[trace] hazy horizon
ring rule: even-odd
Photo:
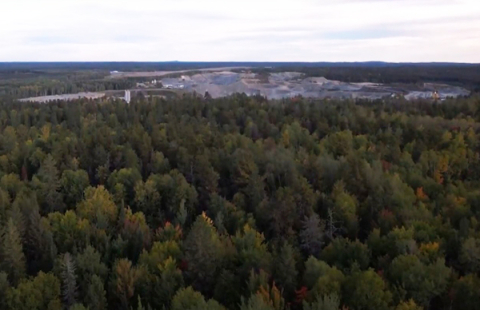
[[[93,0],[69,1],[48,0],[42,1],[21,0],[4,4],[4,13],[0,23],[0,62],[252,62],[389,62],[404,63],[427,62],[480,63],[480,5],[474,0],[369,0],[316,1],[312,0],[282,1],[227,1],[207,0],[200,2],[189,0],[170,1],[124,0],[98,2]]]

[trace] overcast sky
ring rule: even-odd
[[[367,61],[376,60],[398,62],[426,62],[435,61],[480,63],[480,0],[232,0],[2,0],[0,22],[0,61],[268,61]]]

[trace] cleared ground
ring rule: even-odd
[[[84,92],[73,94],[56,95],[48,96],[33,97],[21,99],[18,100],[21,102],[31,102],[44,103],[61,100],[62,101],[70,101],[84,98],[87,99],[97,99],[105,97],[109,97],[124,98],[125,90],[108,90],[110,91],[98,92]],[[185,91],[173,89],[155,88],[143,89],[140,88],[136,89],[129,89],[133,97],[141,93],[145,96],[161,97],[166,98],[171,98],[176,96],[180,96],[185,93]]]
[[[104,95],[107,95],[103,92],[80,92],[82,93],[72,94],[57,95],[47,96],[33,97],[29,98],[21,99],[18,101],[25,102],[33,102],[44,103],[52,101],[61,100],[67,101],[79,99],[83,98],[94,99],[98,99],[106,96]]]
[[[175,74],[187,73],[192,72],[208,72],[225,71],[241,69],[245,69],[248,67],[221,67],[217,68],[196,69],[190,70],[168,71],[157,71],[135,72],[115,72],[110,74],[107,78],[113,79],[120,78],[127,78],[150,77],[160,77]]]
[[[463,88],[440,84],[426,84],[421,89],[416,88],[395,87],[387,85],[370,83],[348,83],[339,81],[329,80],[323,77],[305,77],[302,73],[292,72],[273,73],[269,75],[268,80],[262,79],[253,73],[239,73],[228,71],[220,71],[197,74],[178,78],[165,78],[160,81],[165,87],[189,91],[195,91],[201,94],[207,92],[214,98],[226,96],[236,93],[244,93],[248,95],[261,95],[273,99],[278,99],[300,95],[305,97],[341,99],[379,99],[387,97],[396,97],[403,96],[409,100],[424,98],[433,98],[436,91],[439,100],[449,97],[467,96],[471,93]]]

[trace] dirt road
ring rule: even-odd
[[[83,98],[92,99],[98,99],[104,97],[105,97],[105,92],[80,92],[82,93],[72,94],[55,95],[47,96],[43,96],[20,99],[18,100],[21,102],[30,102],[45,103],[58,100],[67,101],[75,100]]]

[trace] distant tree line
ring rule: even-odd
[[[290,71],[303,72],[308,76],[323,77],[333,80],[338,80],[346,82],[367,82],[389,84],[416,84],[420,86],[427,82],[438,83],[444,83],[457,86],[465,87],[476,92],[480,92],[480,65],[426,65],[402,64],[396,65],[390,65],[386,64],[385,66],[358,66],[352,65],[325,67],[307,67],[302,65],[294,66],[284,66],[274,67],[270,69],[253,69],[257,72],[279,72]]]
[[[46,96],[84,92],[99,92],[109,90],[122,90],[131,88],[135,85],[134,81],[125,79],[105,80],[78,80],[52,79],[40,78],[33,81],[26,82],[22,81],[10,81],[0,82],[0,97],[11,98],[22,98],[42,96]]]

